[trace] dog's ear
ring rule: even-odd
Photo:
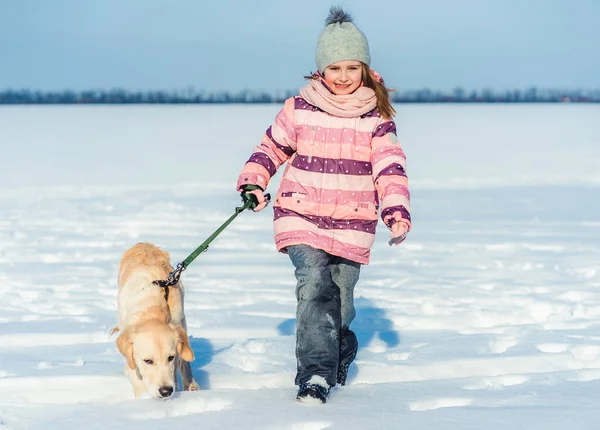
[[[133,344],[129,330],[125,332],[118,336],[116,341],[117,347],[120,353],[126,358],[128,366],[132,369],[136,367],[133,354]]]
[[[178,341],[177,350],[180,358],[187,362],[190,362],[194,360],[194,353],[190,347],[188,338],[186,330],[181,326],[177,326],[173,328],[177,334],[179,342]]]

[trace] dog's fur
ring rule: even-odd
[[[164,289],[152,282],[156,280],[166,280],[172,269],[168,253],[151,244],[139,243],[125,252],[121,260],[118,278],[118,326],[112,332],[120,332],[116,342],[119,351],[126,359],[125,372],[131,381],[136,399],[146,392],[157,398],[168,397],[177,389],[177,369],[181,375],[183,390],[194,391],[200,389],[192,374],[190,363],[194,358],[194,354],[189,345],[184,310],[184,290],[181,281],[174,286],[169,287],[168,303],[165,299]]]

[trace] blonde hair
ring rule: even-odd
[[[365,63],[361,62],[362,74],[362,80],[363,86],[373,89],[376,95],[377,103],[376,107],[378,111],[384,119],[391,120],[396,113],[396,112],[391,103],[389,93],[396,91],[386,87],[382,79],[378,81],[370,69]],[[314,74],[304,76],[305,79],[319,80],[322,76],[318,72],[312,73]]]

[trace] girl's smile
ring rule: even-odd
[[[324,80],[333,93],[337,95],[343,95],[352,94],[355,90],[359,88],[362,82],[362,67],[360,61],[352,60],[347,60],[334,63],[325,68],[323,75]]]

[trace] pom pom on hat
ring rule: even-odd
[[[327,18],[325,22],[325,27],[321,32],[317,41],[316,58],[317,69],[322,73],[326,67],[339,61],[352,60],[360,61],[368,65],[370,64],[370,58],[368,42],[365,36],[353,22],[352,17],[340,7],[331,7]]]

